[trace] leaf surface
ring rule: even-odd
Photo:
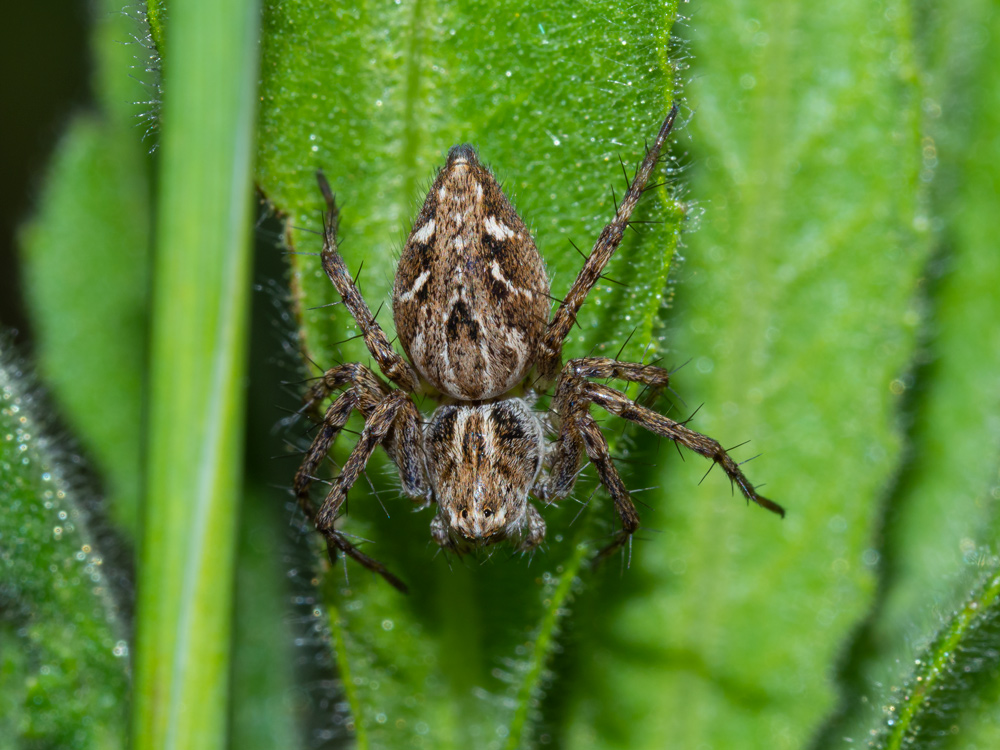
[[[339,198],[343,253],[352,272],[360,268],[359,285],[373,310],[386,300],[397,254],[427,188],[450,145],[470,141],[493,167],[535,235],[553,281],[553,296],[565,294],[582,262],[567,240],[586,250],[615,210],[610,186],[624,190],[620,158],[634,166],[671,105],[674,73],[667,52],[675,5],[559,2],[538,8],[512,3],[326,5],[298,2],[271,8],[265,18],[259,183],[267,198],[288,217],[295,251],[318,252],[321,201],[313,175],[322,166]],[[348,586],[337,569],[325,578],[334,639],[359,746],[516,747],[536,734],[539,700],[548,682],[547,665],[586,553],[605,532],[592,529],[588,513],[575,525],[576,503],[547,511],[550,546],[529,562],[499,550],[490,561],[435,559],[429,544],[429,513],[409,514],[408,502],[386,488],[374,463],[368,472],[386,510],[360,486],[352,492],[348,532],[377,541],[368,551],[405,576],[414,593],[407,599],[350,565]],[[569,357],[592,350],[613,355],[635,331],[623,356],[639,360],[653,336],[683,209],[663,187],[648,194],[636,219],[665,221],[628,238],[608,270],[609,280],[596,289],[567,348]],[[339,308],[310,309],[335,301],[334,292],[314,256],[293,256],[293,289],[299,301],[303,344],[320,366],[369,357],[356,343],[337,344],[355,332]],[[391,331],[387,308],[378,320]]]
[[[63,415],[104,478],[110,512],[117,523],[133,537],[137,529],[140,500],[140,443],[148,316],[151,215],[148,158],[134,102],[149,98],[149,92],[129,75],[149,52],[132,38],[140,36],[140,26],[116,4],[95,25],[93,40],[97,69],[95,83],[100,99],[99,112],[75,115],[61,142],[48,172],[38,211],[23,232],[20,241],[28,303],[32,310],[40,370]],[[137,70],[134,74],[148,80],[150,74]]]
[[[738,461],[762,455],[744,468],[752,480],[789,511],[783,522],[744,504],[717,470],[698,485],[708,467],[702,460],[678,461],[666,447],[650,446],[647,461],[657,464],[638,482],[663,488],[657,502],[645,512],[646,540],[636,546],[633,569],[595,594],[593,636],[568,659],[572,684],[588,685],[571,704],[566,725],[568,747],[803,747],[838,703],[830,667],[872,602],[876,583],[873,535],[880,518],[880,501],[897,471],[902,445],[894,383],[909,366],[919,317],[915,297],[929,249],[920,156],[920,96],[904,8],[874,16],[865,4],[844,2],[809,7],[753,2],[704,4],[689,28],[695,75],[687,93],[694,109],[690,193],[706,210],[700,229],[688,236],[669,341],[674,360],[691,362],[673,378],[673,388],[698,412],[692,426],[733,447]]]
[[[984,3],[921,8],[913,17],[919,59],[926,74],[926,95],[921,104],[926,134],[921,143],[921,179],[931,184],[926,211],[933,229],[934,252],[920,287],[925,316],[915,366],[896,383],[905,392],[904,407],[909,448],[888,496],[880,538],[883,576],[875,608],[853,642],[843,670],[846,684],[845,713],[823,735],[832,746],[843,736],[864,737],[893,716],[886,711],[916,668],[914,663],[967,598],[983,562],[992,555],[998,527],[997,478],[1000,467],[1000,325],[1000,303],[995,292],[1000,282],[1000,256],[996,251],[992,206],[1000,156],[996,139],[1000,90],[991,74],[998,64],[995,41],[1000,39],[1000,25]],[[960,748],[977,724],[990,737],[996,725],[985,708],[989,693],[970,688],[960,698],[969,711],[956,719],[952,745]],[[938,710],[932,697],[929,710]],[[996,744],[981,738],[984,747]]]
[[[125,626],[103,568],[104,558],[88,525],[90,500],[79,483],[74,456],[47,434],[48,414],[6,340],[0,340],[0,495],[3,499],[0,527],[0,746],[5,749],[28,746],[42,748],[126,748],[126,722],[121,707],[128,694],[128,649]]]

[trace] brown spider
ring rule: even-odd
[[[361,363],[331,367],[308,393],[304,409],[314,409],[336,391],[342,391],[328,408],[294,481],[294,494],[326,539],[331,561],[339,550],[405,591],[405,585],[377,561],[360,552],[335,526],[349,491],[380,444],[398,468],[403,493],[424,506],[437,503],[430,533],[441,547],[458,552],[508,539],[524,552],[540,545],[547,526],[528,495],[549,503],[564,498],[572,491],[583,455],[592,462],[614,502],[623,527],[598,555],[599,560],[625,543],[639,527],[639,517],[609,453],[608,445],[590,410],[592,403],[717,462],[748,500],[784,516],[782,507],[758,494],[720,443],[661,415],[593,379],[616,379],[661,389],[669,383],[666,369],[593,356],[562,362],[562,345],[585,299],[620,242],[678,114],[674,104],[610,223],[604,228],[566,298],[549,321],[549,284],[541,257],[526,226],[470,145],[454,146],[432,186],[405,245],[396,272],[392,301],[395,326],[409,362],[395,351],[360,294],[336,246],[338,211],[330,188],[321,172],[317,176],[328,208],[324,221],[323,268],[359,326],[369,351],[394,389]],[[361,436],[317,511],[308,494],[317,470],[355,408],[366,420]],[[425,426],[410,394],[429,393],[439,404]],[[536,395],[555,383],[550,420],[533,410]]]

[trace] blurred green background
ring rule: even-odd
[[[265,198],[256,232],[245,481],[237,546],[229,743],[234,747],[552,747],[823,748],[843,746],[985,748],[999,746],[995,562],[1000,494],[1000,259],[995,240],[1000,140],[1000,5],[982,0],[942,7],[926,2],[740,3],[551,3],[542,9],[510,3],[325,3],[302,0],[266,7],[262,23],[256,182]],[[627,346],[622,357],[655,356],[676,367],[672,417],[699,410],[693,426],[754,459],[746,472],[789,511],[783,522],[743,503],[705,463],[608,419],[626,482],[636,489],[644,524],[627,571],[615,560],[594,573],[584,560],[614,526],[610,503],[589,477],[570,502],[545,510],[550,542],[534,559],[445,560],[429,544],[429,512],[411,514],[382,458],[353,495],[348,526],[415,589],[406,600],[355,566],[329,569],[286,494],[307,430],[273,428],[299,401],[302,347],[323,367],[341,358],[367,360],[340,308],[311,309],[335,299],[313,256],[283,256],[281,245],[315,252],[320,208],[313,172],[323,166],[343,206],[343,251],[373,309],[384,299],[409,221],[448,146],[469,139],[495,168],[535,233],[559,297],[582,262],[566,240],[587,248],[613,208],[608,186],[623,187],[618,158],[634,164],[668,107],[675,90],[684,114],[665,167],[670,184],[648,195],[640,218],[664,220],[625,242],[602,285],[567,348],[570,356]],[[122,747],[135,544],[141,505],[150,274],[159,159],[140,114],[155,112],[157,74],[138,11],[69,4],[17,9],[4,24],[3,229],[0,318],[50,397],[36,396],[4,338],[4,494],[0,548],[0,747]]]
[[[5,324],[22,330],[25,346],[30,338],[17,264],[15,229],[30,211],[53,146],[70,114],[91,99],[87,31],[90,19],[85,3],[66,1],[45,6],[27,5],[9,8],[3,31],[2,59],[6,72],[1,83],[4,101],[9,103],[0,124],[3,132],[2,179],[0,258],[4,272],[0,278],[0,318]]]

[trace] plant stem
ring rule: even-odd
[[[146,501],[138,586],[136,676],[133,705],[133,748],[220,748],[226,738],[234,541],[243,453],[243,422],[250,269],[250,199],[256,99],[258,7],[256,2],[179,0],[171,5],[168,27],[170,54],[165,60],[163,119],[154,287]]]

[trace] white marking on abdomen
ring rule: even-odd
[[[431,274],[430,270],[425,270],[416,279],[410,290],[400,295],[400,301],[405,302],[410,302],[427,282]]]
[[[431,219],[417,230],[412,237],[413,240],[421,244],[426,244],[433,235],[436,227],[434,219]]]
[[[425,343],[424,334],[422,328],[418,326],[416,333],[410,347],[410,352],[414,361],[418,363],[418,366],[422,369],[426,369],[425,350]]]
[[[530,290],[514,286],[503,274],[500,268],[498,261],[494,260],[491,266],[491,275],[498,281],[506,286],[510,292],[526,296],[529,300],[533,299],[533,292]]]
[[[514,352],[518,359],[518,363],[516,367],[512,368],[513,372],[518,372],[526,366],[529,354],[529,349],[526,343],[525,338],[521,331],[515,328],[508,328],[507,333],[508,339],[507,343],[509,348]]]
[[[515,232],[498,220],[493,216],[488,216],[484,222],[484,227],[489,234],[499,241],[504,241],[514,236]]]

